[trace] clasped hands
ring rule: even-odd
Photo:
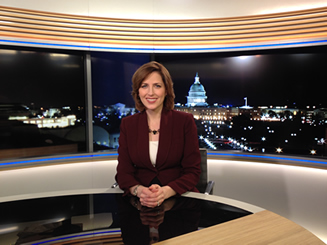
[[[165,199],[165,197],[164,192],[162,187],[156,184],[154,184],[147,188],[147,187],[142,187],[138,195],[141,205],[144,206],[154,208],[152,207],[160,206]]]
[[[165,186],[161,187],[161,186],[157,184],[153,184],[149,187],[139,186],[138,189],[137,195],[139,198],[141,205],[144,206],[152,208],[159,206],[163,203],[164,200],[176,194],[176,193],[171,187],[167,186]]]

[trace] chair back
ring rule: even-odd
[[[205,193],[208,182],[207,167],[207,149],[205,148],[200,148],[201,162],[200,167],[201,165],[201,172],[199,181],[196,187],[201,193]]]

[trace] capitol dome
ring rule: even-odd
[[[193,84],[190,88],[189,93],[199,92],[202,93],[204,92],[205,94],[205,91],[204,86],[199,82],[197,82]]]
[[[186,106],[190,107],[197,106],[206,106],[208,105],[206,101],[207,98],[206,93],[206,92],[203,85],[200,83],[200,79],[197,72],[194,83],[191,85],[187,98],[187,102]]]

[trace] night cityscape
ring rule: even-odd
[[[228,150],[263,153],[283,153],[288,154],[325,156],[326,121],[327,113],[326,108],[318,108],[314,106],[303,108],[292,108],[285,106],[261,106],[253,107],[247,104],[248,98],[244,98],[244,105],[239,106],[219,105],[218,104],[210,105],[207,102],[206,92],[204,87],[201,83],[197,73],[194,83],[189,88],[186,104],[176,103],[175,109],[193,114],[198,128],[199,142],[200,146],[212,150]],[[128,108],[123,104],[118,104],[108,107],[98,107],[94,108],[94,124],[104,127],[118,138],[118,124],[117,119],[136,113],[133,108]],[[112,148],[118,147],[118,144],[111,145]]]
[[[325,86],[321,79],[327,55],[323,53],[309,51],[298,54],[271,54],[230,56],[220,57],[216,54],[171,56],[157,54],[155,59],[164,64],[170,72],[174,83],[176,110],[184,111],[193,114],[198,128],[199,146],[214,151],[232,151],[263,154],[287,154],[317,157],[326,157],[327,119],[327,109],[325,95]],[[86,127],[83,60],[78,54],[58,54],[7,50],[1,53],[0,58],[6,62],[1,64],[1,72],[5,81],[0,95],[1,135],[2,142],[0,150],[5,149],[40,147],[59,145],[71,145],[70,151],[86,152]],[[131,95],[131,77],[138,67],[149,60],[149,55],[143,54],[100,53],[96,52],[92,54],[93,143],[95,151],[114,150],[118,149],[119,129],[121,118],[136,113]],[[50,81],[52,86],[44,86],[43,81]],[[39,73],[37,67],[42,67],[43,72]],[[15,67],[9,64],[16,60]],[[35,77],[36,72],[40,74],[40,78]],[[23,85],[24,89],[14,89]],[[31,64],[31,56],[35,63]]]

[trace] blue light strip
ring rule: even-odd
[[[321,161],[302,159],[292,158],[284,157],[266,156],[254,155],[248,154],[250,155],[245,154],[241,154],[223,153],[214,153],[208,152],[207,155],[218,156],[228,156],[239,157],[254,158],[267,159],[282,160],[300,162],[312,163],[317,164],[327,164],[327,161]]]
[[[302,42],[281,43],[269,44],[254,45],[240,46],[222,47],[208,48],[138,48],[116,47],[104,47],[81,45],[73,45],[65,44],[47,43],[27,41],[4,40],[0,40],[0,42],[4,43],[13,44],[18,44],[31,45],[55,47],[63,48],[80,49],[103,50],[118,51],[135,51],[154,52],[158,51],[159,52],[197,52],[201,51],[204,52],[221,51],[225,51],[237,49],[237,50],[244,49],[272,48],[287,46],[302,46],[320,44],[326,44],[327,40],[304,41]]]
[[[9,165],[22,164],[34,163],[51,161],[64,160],[75,160],[87,158],[109,157],[119,156],[118,155],[118,153],[104,153],[102,154],[96,154],[82,155],[72,156],[56,157],[40,159],[23,160],[19,161],[8,162],[0,163],[0,166],[5,166]],[[237,157],[254,158],[265,159],[282,160],[299,162],[315,164],[327,164],[327,161],[323,161],[304,159],[292,158],[288,157],[266,156],[261,155],[243,154],[223,153],[219,153],[209,152],[206,154],[209,156],[228,156]]]
[[[107,153],[105,154],[97,154],[83,155],[71,156],[57,157],[49,158],[37,159],[25,160],[9,162],[0,163],[0,166],[13,165],[17,164],[21,164],[34,163],[51,161],[64,160],[69,160],[73,159],[74,160],[86,158],[93,158],[111,156],[118,156],[118,153]]]
[[[52,242],[63,241],[61,240],[73,239],[88,236],[100,235],[104,234],[117,233],[121,233],[121,230],[119,229],[117,230],[107,231],[101,232],[89,233],[77,235],[75,235],[64,237],[54,239],[40,242],[32,243],[32,245],[44,244]]]

